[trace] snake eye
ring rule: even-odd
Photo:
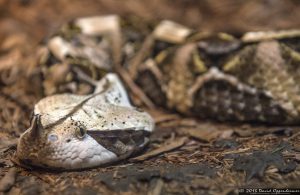
[[[50,134],[48,137],[48,141],[53,142],[57,141],[58,140],[58,136],[54,134]]]
[[[76,134],[78,138],[82,139],[86,134],[86,129],[84,127],[80,126],[81,127],[76,128]]]

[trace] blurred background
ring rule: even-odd
[[[112,14],[141,17],[146,22],[155,21],[163,19],[169,19],[201,31],[209,31],[216,32],[221,31],[238,34],[247,31],[272,30],[283,29],[292,29],[300,27],[300,1],[296,0],[253,0],[249,1],[241,0],[151,0],[148,1],[144,0],[0,0],[0,111],[0,127],[13,130],[18,129],[21,133],[28,123],[24,119],[28,118],[31,107],[40,97],[41,84],[40,77],[31,75],[37,75],[39,70],[36,68],[36,64],[37,47],[44,38],[54,33],[63,24],[77,17],[86,16]],[[15,106],[11,99],[21,105],[21,108]]]
[[[59,25],[75,17],[114,13],[122,15],[135,15],[141,17],[146,20],[151,20],[170,19],[191,27],[201,30],[210,31],[215,31],[238,32],[264,30],[283,29],[298,28],[300,23],[300,1],[296,0],[254,0],[250,1],[240,0],[163,0],[152,0],[150,1],[136,0],[52,0],[0,0],[0,41],[3,41],[4,37],[8,34],[19,32],[24,33],[34,41],[42,39],[46,35],[56,30]]]

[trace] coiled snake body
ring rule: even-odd
[[[121,81],[112,71],[121,71],[135,82],[130,84],[142,91],[144,103],[168,108],[187,115],[205,118],[212,118],[223,121],[255,122],[273,124],[300,124],[300,98],[299,94],[300,68],[300,31],[296,30],[246,33],[237,37],[224,33],[209,33],[195,31],[170,21],[162,21],[158,25],[135,22],[112,15],[76,19],[62,27],[62,29],[48,40],[46,45],[40,49],[41,56],[40,63],[44,78],[45,95],[67,92],[87,95],[62,94],[46,97],[35,105],[31,127],[21,137],[18,145],[17,156],[21,162],[26,164],[50,168],[76,169],[93,167],[129,157],[147,144],[149,135],[154,127],[153,121],[147,113],[140,111],[131,105]]]

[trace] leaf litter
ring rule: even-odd
[[[33,105],[45,95],[42,83],[41,70],[36,65],[37,44],[57,26],[77,16],[94,15],[104,14],[109,12],[123,14],[131,13],[144,18],[145,20],[169,18],[192,27],[216,31],[233,30],[241,32],[253,29],[263,30],[276,28],[299,27],[299,5],[291,1],[287,1],[283,4],[279,2],[273,3],[282,19],[281,22],[272,17],[268,19],[268,23],[263,22],[267,16],[257,14],[256,8],[265,6],[257,2],[239,2],[232,0],[228,3],[213,0],[208,3],[196,2],[175,1],[171,4],[165,0],[158,2],[145,2],[133,0],[131,5],[118,1],[101,1],[90,0],[83,5],[83,1],[59,1],[55,0],[50,4],[46,1],[10,1],[4,0],[0,5],[2,13],[0,23],[0,140],[0,190],[12,193],[34,194],[43,192],[47,193],[70,194],[115,194],[119,191],[132,194],[138,194],[150,192],[154,194],[193,194],[227,194],[242,186],[272,186],[281,187],[294,186],[299,187],[300,174],[299,139],[300,128],[296,126],[292,127],[270,127],[258,125],[250,125],[218,123],[210,121],[185,118],[180,115],[163,111],[159,108],[150,111],[157,123],[157,128],[152,136],[148,150],[136,157],[137,161],[133,162],[129,160],[115,165],[77,172],[67,172],[55,173],[37,170],[29,170],[13,165],[10,160],[14,154],[16,141],[22,132],[28,127]],[[226,24],[221,23],[215,18],[211,14],[230,18]],[[142,100],[138,97],[139,91],[135,91],[134,103],[147,101],[147,96]],[[132,80],[124,75],[130,85]],[[41,15],[39,10],[44,10],[46,14]],[[63,8],[65,12],[57,14]],[[254,12],[256,19],[251,17]],[[251,8],[247,13],[246,7]],[[277,145],[285,142],[289,144]],[[134,90],[136,86],[130,86]],[[275,173],[277,178],[273,177]]]

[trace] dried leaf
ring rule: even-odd
[[[254,132],[249,130],[241,130],[237,129],[233,131],[239,136],[242,137],[249,137],[254,135]]]
[[[154,187],[146,194],[151,195],[160,195],[164,184],[164,181],[161,179],[157,179]]]
[[[294,161],[286,162],[285,161],[280,152],[260,151],[256,151],[249,155],[238,156],[240,157],[236,158],[235,159],[232,168],[233,170],[238,171],[245,171],[246,173],[246,181],[248,181],[254,177],[262,178],[264,174],[266,169],[266,168],[272,165],[273,165],[282,173],[288,173],[294,171],[297,165]]]
[[[17,66],[17,64],[21,59],[22,55],[21,57],[21,53],[20,51],[16,49],[16,50],[11,51],[10,53],[4,56],[0,56],[0,62],[1,66],[0,67],[0,71],[6,70],[11,68]]]
[[[16,177],[17,172],[15,168],[11,168],[0,181],[0,192],[6,192],[14,185]]]
[[[199,140],[209,142],[219,137],[222,133],[222,131],[218,131],[209,129],[189,128],[183,128],[179,130],[179,132],[184,134]]]
[[[184,145],[188,139],[186,137],[182,137],[184,138],[175,139],[170,143],[168,143],[154,150],[150,151],[149,152],[135,158],[131,159],[131,161],[143,161],[145,160],[161,154],[178,148]]]

